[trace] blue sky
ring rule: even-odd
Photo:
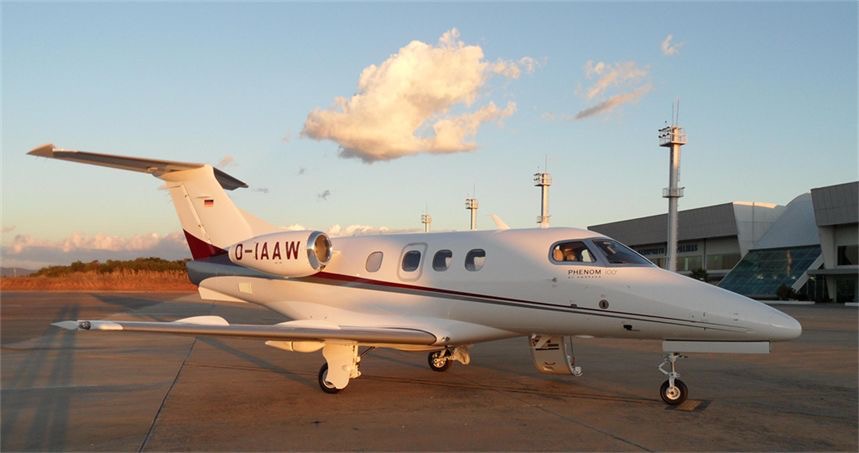
[[[360,225],[398,230],[420,228],[420,213],[428,206],[435,230],[467,229],[464,198],[474,190],[481,204],[478,226],[490,229],[492,212],[514,227],[534,227],[540,201],[530,177],[546,160],[555,182],[551,189],[552,225],[580,227],[666,211],[660,190],[667,185],[667,152],[656,145],[656,131],[670,118],[673,99],[681,98],[680,122],[690,137],[682,155],[681,184],[687,188],[681,209],[739,200],[785,203],[810,188],[857,180],[857,3],[472,3],[468,4],[310,3],[7,3],[2,3],[2,263],[35,266],[51,262],[157,254],[172,257],[186,253],[177,239],[178,223],[160,182],[148,176],[24,156],[29,149],[49,141],[65,148],[214,164],[231,157],[224,170],[250,184],[251,189],[231,193],[241,207],[276,224],[322,229]],[[440,38],[455,28],[460,49],[481,49],[480,64],[519,68],[518,77],[496,70],[467,92],[469,102],[453,102],[428,113],[414,137],[425,138],[437,119],[472,115],[493,103],[500,111],[483,119],[458,146],[474,150],[415,154],[371,163],[341,156],[344,136],[315,139],[305,125],[313,111],[336,112],[335,98],[360,95],[359,78],[366,68],[409,55],[411,41],[425,43],[424,50],[441,48]],[[620,96],[613,108],[576,121],[576,114]],[[409,117],[394,102],[384,118]],[[677,53],[667,56],[660,46],[669,35]],[[603,80],[608,88],[591,99],[586,94]],[[441,61],[431,74],[458,69]],[[415,85],[446,78],[412,79]],[[609,73],[628,78],[610,84]],[[352,124],[368,124],[362,116]]]

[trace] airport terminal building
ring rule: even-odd
[[[678,252],[678,272],[703,278],[722,287],[747,296],[762,299],[791,297],[821,301],[854,302],[859,299],[859,181],[812,189],[810,193],[800,194],[785,207],[770,203],[734,202],[687,210],[679,212]],[[589,226],[590,230],[605,234],[627,244],[658,265],[664,267],[666,262],[667,214],[662,214],[599,225]]]
[[[811,191],[814,208],[814,214],[819,236],[823,262],[823,266],[808,271],[810,279],[816,283],[815,300],[827,295],[835,301],[859,301],[859,245],[859,195],[859,182],[850,183],[813,189]]]
[[[679,216],[678,247],[678,271],[687,275],[698,269],[706,270],[708,281],[718,282],[742,259],[779,217],[785,208],[771,203],[731,202],[717,205],[680,211]],[[667,232],[667,213],[646,217],[592,226],[587,228],[616,239],[628,245],[661,267],[666,267]]]

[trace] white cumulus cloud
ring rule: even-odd
[[[330,237],[338,237],[364,235],[385,234],[397,233],[416,232],[421,230],[416,228],[412,229],[393,229],[383,226],[379,227],[375,226],[355,224],[343,227],[339,224],[335,224],[327,229],[326,232]]]
[[[604,101],[580,111],[576,114],[574,119],[578,120],[602,113],[608,112],[623,104],[637,100],[651,90],[652,86],[651,83],[640,87],[630,92],[623,93],[616,95],[610,97]]]
[[[677,54],[684,43],[672,43],[673,37],[670,33],[665,38],[661,43],[661,50],[664,55],[669,56],[673,56]]]
[[[491,102],[481,106],[475,106],[489,79],[494,76],[517,80],[523,72],[532,73],[539,64],[533,58],[524,57],[516,61],[499,59],[494,62],[486,61],[481,46],[464,44],[456,28],[443,33],[436,45],[414,40],[380,64],[367,66],[359,76],[357,93],[350,98],[337,97],[331,109],[316,109],[308,114],[301,135],[319,140],[331,140],[339,144],[341,157],[355,157],[367,162],[392,159],[419,153],[450,153],[474,150],[477,146],[473,139],[482,123],[500,120],[516,112],[516,104],[510,101],[502,108]],[[453,113],[454,108],[465,113]]]
[[[585,97],[590,100],[606,92],[609,88],[637,83],[648,75],[649,69],[640,67],[633,61],[610,64],[599,62],[595,63],[590,59],[585,66],[585,70],[586,76],[590,79],[597,77],[595,82],[586,90]]]
[[[422,230],[416,228],[398,229],[394,229],[384,226],[376,226],[356,224],[345,226],[336,223],[325,230],[326,234],[332,237],[338,237],[362,235],[385,234],[398,233],[417,232]],[[305,231],[311,229],[299,224],[292,224],[282,228],[287,231]]]
[[[156,233],[127,236],[121,236],[101,234],[89,235],[78,233],[73,233],[67,237],[59,240],[48,240],[37,238],[27,234],[18,234],[6,245],[2,246],[3,263],[9,262],[26,263],[30,267],[39,267],[47,265],[66,264],[76,260],[85,261],[115,259],[119,260],[153,256],[169,259],[180,259],[191,257],[182,231],[178,231],[167,235],[160,235]]]
[[[615,63],[595,62],[589,59],[584,66],[585,77],[592,82],[588,88],[577,88],[577,93],[587,101],[595,103],[579,111],[572,119],[579,120],[600,114],[609,112],[624,104],[636,101],[649,92],[652,88],[652,84],[648,82],[649,68],[639,66],[635,61],[630,61]]]
[[[233,156],[230,155],[226,155],[214,166],[220,169],[223,169],[236,164]]]

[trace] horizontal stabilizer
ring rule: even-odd
[[[47,144],[31,150],[28,154],[34,156],[65,160],[88,164],[151,174],[158,177],[168,173],[199,168],[206,166],[206,164],[181,162],[113,155],[63,149],[57,148],[52,144]],[[213,168],[215,177],[219,184],[226,190],[233,190],[239,188],[248,188],[247,184],[216,168]]]
[[[117,320],[92,320],[64,321],[53,323],[54,326],[70,330],[141,332],[171,334],[225,336],[266,339],[271,340],[314,341],[337,340],[354,341],[360,343],[374,343],[420,345],[433,345],[437,340],[436,336],[423,330],[405,328],[315,325],[292,322],[270,325],[230,324],[223,318],[216,316],[199,316],[170,322],[123,321]]]
[[[501,217],[495,214],[491,214],[491,217],[496,226],[497,230],[509,230],[510,228],[501,218]]]

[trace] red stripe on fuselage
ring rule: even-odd
[[[726,330],[719,327],[736,328],[729,324],[716,323],[683,319],[672,317],[645,314],[574,306],[566,306],[545,302],[496,296],[487,294],[472,293],[446,289],[406,284],[382,280],[367,279],[360,277],[324,272],[320,272],[305,279],[311,283],[314,279],[318,279],[322,282],[329,281],[343,282],[345,286],[350,286],[348,283],[370,285],[409,290],[415,293],[426,292],[451,296],[468,297],[477,300],[481,299],[493,303],[503,303],[522,304],[560,311],[587,314],[598,316],[620,318],[628,316],[637,317],[632,319],[669,324],[680,325],[688,327],[692,326],[717,330]]]
[[[227,253],[226,251],[202,240],[184,230],[183,230],[192,255],[195,260],[207,258],[218,255],[223,255]]]

